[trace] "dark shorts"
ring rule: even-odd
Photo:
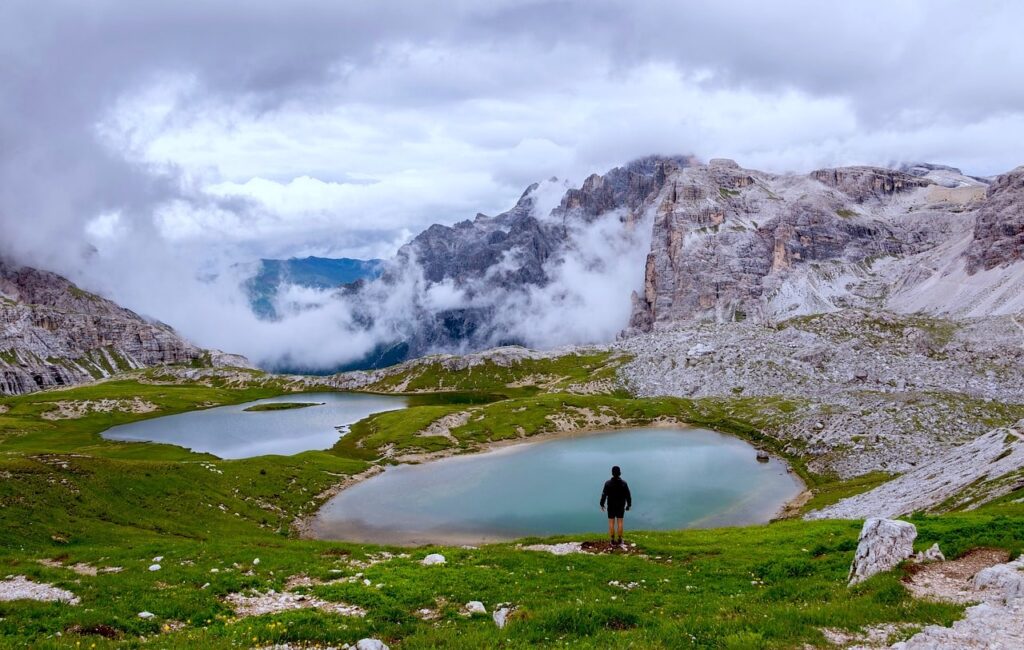
[[[625,504],[608,504],[607,509],[607,514],[609,519],[618,518],[624,518]]]

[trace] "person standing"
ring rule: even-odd
[[[628,485],[621,477],[621,468],[615,465],[612,469],[612,478],[605,482],[600,501],[601,510],[605,511],[606,502],[610,537],[612,545],[618,545],[623,542],[624,512],[631,509],[631,495]]]

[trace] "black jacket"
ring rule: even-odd
[[[620,507],[624,505],[631,508],[631,494],[627,483],[619,477],[613,477],[605,482],[600,502],[600,506],[604,507],[607,501],[609,507]]]

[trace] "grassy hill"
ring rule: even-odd
[[[460,452],[476,450],[488,440],[548,432],[552,412],[580,418],[585,411],[603,411],[634,424],[669,417],[727,431],[775,448],[763,430],[793,407],[785,400],[636,400],[622,394],[577,395],[531,368],[532,380],[520,377],[454,382],[457,388],[513,393],[483,404],[453,396],[362,420],[332,450],[228,461],[166,445],[106,441],[98,434],[113,425],[203,407],[249,401],[282,393],[285,386],[266,378],[243,387],[158,383],[145,373],[121,380],[0,400],[0,576],[21,575],[70,590],[82,600],[76,605],[27,601],[0,602],[0,647],[135,647],[208,648],[335,645],[375,636],[395,647],[640,647],[783,648],[825,644],[821,628],[855,629],[878,623],[947,624],[961,616],[962,606],[915,601],[900,584],[901,572],[878,576],[850,590],[845,581],[860,523],[784,521],[746,528],[627,534],[630,554],[556,556],[502,543],[483,547],[400,549],[298,539],[292,522],[315,511],[330,486],[379,462],[385,445],[408,451],[442,450],[456,444],[449,439],[418,438],[413,434],[442,415],[472,407],[476,417],[451,431]],[[1024,546],[1024,507],[1013,503],[1016,493],[977,512],[915,517],[921,549],[937,541],[951,557],[979,545],[1019,552]],[[341,616],[312,608],[240,619],[225,600],[230,594],[286,589],[328,602],[341,602],[365,609],[364,617]],[[82,418],[51,420],[42,416],[63,404],[137,399],[157,407],[152,411],[82,409]],[[808,473],[796,457],[789,459],[822,501],[871,487],[879,476],[847,484]],[[463,616],[459,610],[469,600],[516,606],[508,627],[499,630],[488,616]],[[448,557],[444,566],[423,566],[418,561],[432,551]],[[549,368],[551,376],[587,375],[591,369]],[[594,360],[562,359],[559,365],[594,364]],[[158,572],[148,569],[162,555]]]

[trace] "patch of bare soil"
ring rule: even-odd
[[[635,555],[641,555],[642,551],[637,548],[636,544],[625,541],[621,544],[616,545],[606,540],[600,541],[585,541],[581,543],[581,551],[585,553],[594,554]]]
[[[1006,562],[1010,555],[1005,551],[998,549],[974,549],[958,559],[910,566],[910,573],[904,581],[905,586],[915,597],[959,603],[977,602],[982,600],[971,579],[982,569]]]
[[[309,595],[286,592],[276,592],[272,590],[265,593],[255,593],[248,595],[233,593],[225,597],[225,602],[233,608],[237,616],[244,618],[301,609],[315,609],[325,612],[348,616],[363,617],[366,612],[360,607],[343,603],[327,601]]]
[[[865,650],[879,648],[888,648],[892,639],[915,626],[907,624],[881,624],[866,627],[856,632],[832,628],[822,628],[821,632],[829,644],[851,650]]]
[[[71,400],[62,400],[53,402],[54,409],[42,413],[41,417],[48,420],[77,419],[81,418],[92,412],[111,412],[146,413],[156,411],[159,407],[152,402],[137,397],[130,399]]]

